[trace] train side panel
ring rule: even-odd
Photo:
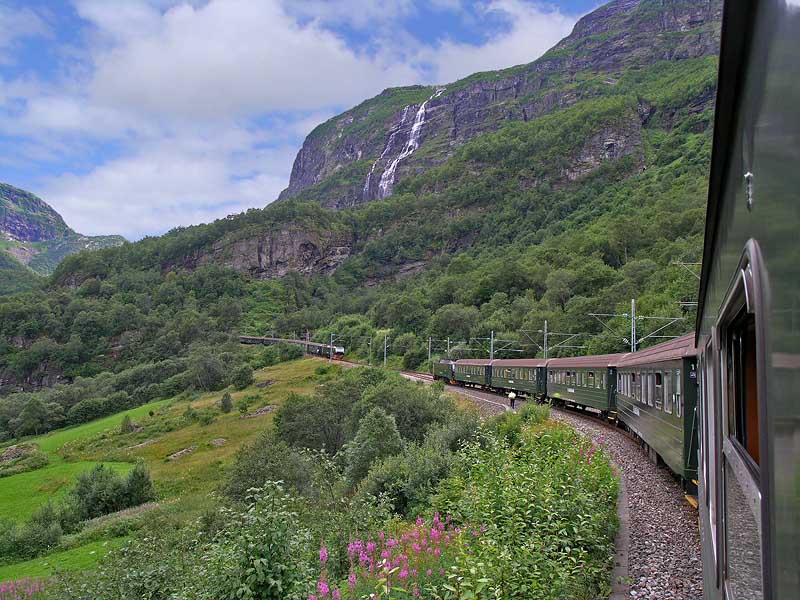
[[[547,395],[553,399],[573,403],[580,406],[588,407],[606,413],[614,410],[613,377],[616,371],[612,368],[558,368],[552,369],[548,367],[547,372]]]

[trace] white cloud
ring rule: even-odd
[[[47,36],[51,33],[44,19],[39,14],[28,8],[14,9],[0,4],[0,65],[14,63],[9,52],[17,41],[23,38],[39,36]]]
[[[301,26],[274,1],[213,0],[199,9],[188,5],[175,6],[154,18],[145,8],[135,13],[133,26],[128,30],[113,11],[94,2],[81,9],[83,15],[112,36],[117,44],[95,57],[96,70],[89,87],[91,95],[101,103],[128,107],[158,115],[190,115],[202,118],[237,115],[276,110],[315,110],[321,107],[353,103],[390,85],[402,85],[418,80],[419,74],[410,66],[391,62],[382,56],[358,55],[341,38],[311,22]]]
[[[504,68],[533,61],[563,38],[569,34],[577,19],[574,15],[565,15],[555,8],[545,8],[537,4],[530,4],[517,0],[495,0],[484,7],[484,12],[502,16],[509,24],[509,30],[495,34],[484,43],[479,45],[467,44],[452,40],[446,40],[431,48],[425,48],[420,53],[420,60],[429,65],[438,83],[451,82],[476,72]]]
[[[84,47],[60,49],[69,57],[59,79],[41,83],[33,77],[0,82],[0,132],[19,140],[16,157],[0,159],[0,164],[17,165],[24,160],[71,164],[71,172],[43,178],[35,191],[56,208],[73,228],[85,234],[120,233],[132,240],[177,226],[207,221],[271,202],[287,184],[293,158],[304,136],[330,116],[391,86],[450,81],[473,72],[532,61],[569,31],[576,18],[516,0],[497,0],[477,7],[505,20],[508,28],[477,45],[446,39],[428,46],[399,24],[416,10],[412,0],[388,0],[384,3],[356,0],[295,2],[291,0],[197,0],[177,2],[173,0],[75,0],[77,12],[89,25]],[[371,52],[357,51],[329,27],[339,23],[369,32]],[[462,0],[435,0],[437,10],[459,12],[459,18],[468,18]],[[32,35],[45,35],[44,22],[32,12],[23,19]],[[114,150],[97,152],[95,144],[108,144]],[[5,26],[0,8],[0,35]]]
[[[236,175],[241,168],[223,156],[174,153],[165,148],[148,148],[135,155],[108,162],[85,175],[68,175],[53,179],[39,192],[62,214],[75,230],[88,234],[120,233],[130,239],[137,239],[147,234],[163,232],[175,226],[206,222],[264,204],[275,198],[286,182],[282,172],[278,175],[262,172],[246,175]]]

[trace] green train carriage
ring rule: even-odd
[[[491,388],[505,392],[513,391],[519,395],[537,398],[543,398],[546,394],[546,367],[547,361],[543,359],[498,359],[491,362]]]
[[[625,356],[618,361],[616,368],[616,399],[618,419],[644,442],[654,460],[657,456],[675,473],[681,477],[685,488],[693,494],[696,488],[698,440],[697,433],[697,373],[694,334],[689,334]]]
[[[456,382],[466,385],[488,389],[491,388],[491,365],[493,361],[482,359],[460,359],[455,362],[453,377]]]
[[[546,364],[547,370],[547,395],[553,402],[574,405],[603,415],[613,419],[616,415],[615,393],[616,389],[616,364],[624,354],[609,354],[603,355],[549,359]]]

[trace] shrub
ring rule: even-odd
[[[80,474],[74,487],[70,493],[78,517],[82,520],[88,520],[106,514],[118,511],[153,499],[154,493],[148,472],[143,464],[137,464],[125,479],[110,469],[101,464],[88,471]]]
[[[268,481],[284,481],[287,485],[303,494],[311,494],[311,478],[309,465],[306,457],[291,448],[282,441],[277,439],[272,432],[266,431],[250,444],[243,446],[238,452],[234,462],[229,471],[228,478],[222,489],[228,497],[244,501],[250,488],[261,487]]]
[[[120,433],[125,434],[130,433],[134,431],[134,426],[132,421],[129,415],[125,415],[120,425]]]
[[[481,444],[471,444],[459,453],[459,464],[450,477],[440,484],[438,493],[432,500],[434,508],[451,514],[456,523],[480,523],[488,527],[491,544],[478,544],[453,575],[473,583],[484,578],[488,596],[512,599],[554,600],[564,598],[596,598],[608,596],[616,526],[617,483],[605,452],[566,426],[553,425],[522,434],[518,445],[511,445],[503,438],[488,433]]]
[[[454,409],[452,402],[440,393],[440,389],[434,386],[428,387],[408,381],[399,376],[393,376],[365,390],[362,399],[352,408],[351,423],[357,423],[374,407],[380,407],[395,418],[398,430],[404,439],[420,442],[424,437],[427,427],[435,423],[443,423]]]
[[[137,506],[153,500],[155,497],[155,491],[148,471],[146,465],[142,462],[138,462],[129,473],[125,481],[126,503],[128,507]]]
[[[220,408],[221,412],[226,413],[230,413],[233,407],[233,402],[230,393],[225,392],[220,401]]]
[[[235,369],[231,377],[230,382],[233,386],[240,390],[244,389],[253,384],[254,380],[252,368],[248,365],[244,364]]]
[[[376,407],[366,414],[360,422],[356,436],[348,445],[346,451],[346,475],[352,486],[357,484],[367,473],[374,462],[382,458],[397,454],[402,450],[403,443],[394,418],[379,407]]]
[[[244,398],[241,398],[237,403],[237,408],[240,413],[240,414],[244,415],[248,413],[249,407],[248,401]]]
[[[230,513],[227,524],[200,556],[198,562],[203,568],[195,568],[185,596],[206,600],[233,598],[248,600],[306,600],[313,584],[315,550],[310,532],[300,525],[296,508],[290,497],[276,484],[268,484],[262,489],[254,490],[246,510],[240,513]]]

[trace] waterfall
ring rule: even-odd
[[[373,164],[367,176],[363,191],[363,195],[365,199],[368,198],[370,185],[371,181],[371,177],[378,163],[385,158],[392,148],[395,137],[405,123],[410,106],[406,106],[403,111],[402,117],[398,125],[394,128],[389,137],[386,146],[378,159]]]
[[[423,127],[425,123],[427,105],[432,100],[438,97],[444,92],[446,88],[439,88],[426,101],[421,104],[417,112],[407,140],[401,152],[386,168],[382,174],[379,184],[379,198],[385,198],[391,194],[395,178],[396,169],[401,161],[411,155],[419,146],[419,141]],[[368,194],[372,174],[377,164],[389,153],[395,137],[405,121],[409,107],[405,108],[400,126],[392,132],[385,148],[378,160],[374,163],[368,175],[364,188],[364,195]]]

